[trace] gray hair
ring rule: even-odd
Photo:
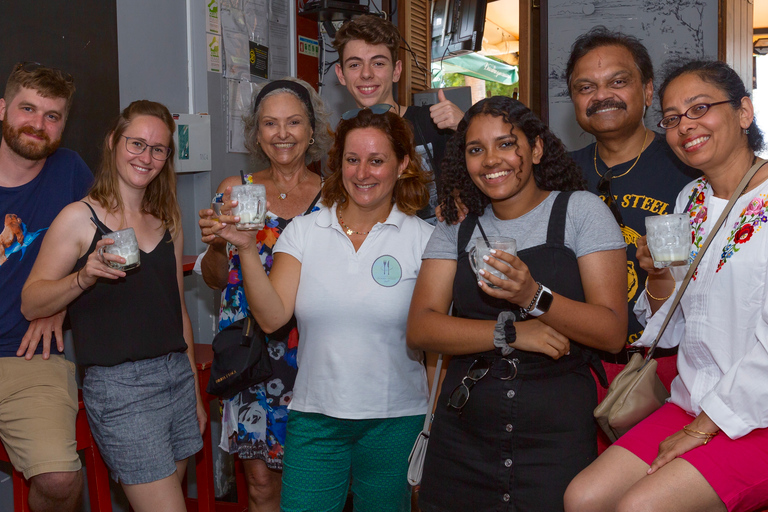
[[[280,79],[295,82],[306,88],[309,94],[314,112],[315,122],[313,137],[315,142],[306,151],[305,164],[320,160],[326,156],[333,142],[332,132],[329,123],[330,113],[317,92],[306,82],[300,79],[291,77]],[[268,164],[269,160],[257,142],[258,130],[258,120],[263,100],[274,95],[285,93],[291,94],[299,100],[308,118],[310,114],[303,100],[293,91],[287,88],[281,88],[270,92],[263,98],[257,109],[255,104],[257,96],[264,86],[262,85],[255,90],[252,95],[249,113],[243,116],[245,145],[252,157],[257,163]]]

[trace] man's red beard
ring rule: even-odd
[[[7,121],[2,123],[2,135],[5,142],[16,154],[26,159],[35,161],[44,159],[54,153],[59,146],[61,141],[60,137],[53,142],[44,130],[37,130],[30,126],[26,126],[16,129]],[[27,138],[22,139],[22,134],[29,134],[43,139],[39,141],[31,140]]]

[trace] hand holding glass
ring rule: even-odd
[[[656,269],[665,267],[687,265],[691,247],[691,231],[688,214],[669,214],[667,215],[650,216],[645,218],[647,243]]]
[[[113,261],[105,261],[111,267],[123,271],[127,271],[140,266],[140,257],[139,248],[135,233],[133,228],[127,228],[125,229],[103,235],[102,239],[108,238],[113,240],[115,244],[103,246],[99,249],[100,254],[107,253],[119,256],[125,259],[125,263],[120,263]]]
[[[515,238],[495,236],[491,236],[486,239],[481,237],[475,238],[475,246],[469,252],[469,258],[470,264],[478,279],[481,279],[493,288],[498,288],[480,275],[478,271],[482,270],[500,279],[506,280],[508,278],[503,273],[495,268],[483,259],[486,256],[492,256],[491,249],[496,250],[503,251],[514,256],[516,253],[516,243]],[[497,261],[503,261],[498,258]]]
[[[236,225],[237,230],[260,230],[264,228],[267,202],[266,195],[266,189],[263,185],[253,184],[245,184],[232,187],[231,199],[239,202],[232,210],[232,216],[240,216],[240,221]]]

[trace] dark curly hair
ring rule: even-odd
[[[726,94],[731,104],[732,108],[736,109],[740,108],[742,98],[750,96],[740,76],[725,62],[713,60],[674,60],[665,64],[665,76],[658,93],[661,106],[663,107],[665,93],[670,83],[675,79],[685,74],[691,73],[699,77],[702,81],[712,84]],[[751,150],[756,153],[761,151],[765,146],[762,132],[758,127],[754,118],[748,129],[747,143]]]
[[[335,132],[333,145],[330,150],[327,165],[330,175],[326,178],[322,191],[323,204],[329,207],[336,203],[340,210],[345,207],[349,197],[342,180],[342,169],[345,146],[347,136],[353,129],[374,128],[385,134],[393,149],[398,162],[402,163],[405,157],[409,157],[409,163],[396,183],[393,191],[392,202],[396,204],[399,210],[408,215],[413,215],[429,203],[428,184],[431,180],[429,175],[422,169],[421,160],[416,152],[413,135],[408,122],[396,114],[390,111],[380,114],[374,114],[370,109],[364,108],[354,117],[347,120],[341,120]]]
[[[442,164],[442,182],[440,197],[443,207],[442,212],[448,222],[455,222],[458,218],[458,212],[453,198],[456,193],[463,204],[474,214],[480,216],[491,201],[473,182],[466,169],[465,151],[466,147],[466,135],[469,124],[475,116],[485,114],[502,118],[504,122],[521,130],[525,135],[530,146],[534,147],[537,137],[543,141],[543,152],[540,164],[533,165],[533,173],[536,184],[541,190],[553,191],[586,190],[586,182],[580,167],[571,159],[562,143],[536,115],[521,102],[504,96],[495,96],[480,101],[471,107],[466,113],[447,147]]]

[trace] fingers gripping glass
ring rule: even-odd
[[[343,113],[341,117],[342,120],[349,120],[355,118],[358,114],[364,110],[370,110],[374,114],[383,114],[390,110],[396,108],[392,105],[388,104],[381,103],[383,104],[377,104],[370,107],[366,107],[354,109],[349,110]]]
[[[611,184],[613,176],[613,167],[604,173],[598,183],[597,187],[598,193],[602,196],[604,201],[611,211],[620,227],[624,227],[622,215],[619,206],[616,202],[612,193]]]
[[[730,103],[730,100],[725,100],[720,102],[696,104],[687,109],[685,113],[670,115],[662,118],[658,125],[661,128],[668,130],[677,127],[681,121],[683,116],[693,120],[703,117],[708,112],[711,107],[727,103]]]
[[[466,404],[468,400],[471,390],[477,382],[487,375],[490,369],[490,361],[485,358],[478,358],[470,366],[466,375],[458,386],[454,389],[449,398],[448,402],[448,406],[461,411]]]
[[[129,153],[136,155],[140,155],[148,148],[150,148],[150,155],[156,160],[165,161],[171,156],[171,148],[163,145],[149,145],[141,139],[120,135],[126,139],[126,148]]]

